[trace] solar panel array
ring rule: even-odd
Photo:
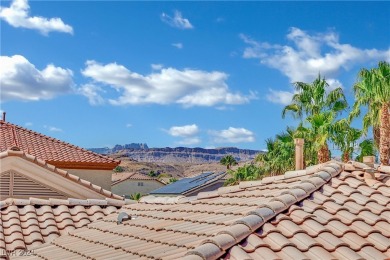
[[[184,178],[173,183],[160,188],[149,193],[152,194],[182,194],[188,191],[193,189],[198,188],[204,185],[217,180],[221,178],[226,173],[222,172],[217,173],[211,172],[206,172],[194,177],[188,178]]]

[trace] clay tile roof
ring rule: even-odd
[[[114,199],[119,200],[123,200],[122,197],[104,189],[101,187],[83,179],[79,178],[79,177],[69,173],[66,171],[58,168],[41,160],[34,156],[21,151],[5,150],[7,151],[0,152],[0,161],[4,158],[12,156],[16,156],[23,159],[36,164],[43,168],[52,172],[57,175],[72,181],[77,184],[94,191],[104,196],[105,197]],[[0,194],[0,198],[1,196],[6,194]],[[23,188],[26,189],[26,187]]]
[[[130,215],[122,224],[117,224],[118,213],[112,214],[79,229],[57,238],[50,243],[43,245],[34,251],[35,256],[46,259],[53,259],[59,254],[74,258],[79,257],[95,258],[102,255],[106,258],[199,259],[383,259],[390,258],[390,188],[388,183],[375,179],[365,178],[351,170],[344,170],[345,165],[333,162],[323,165],[312,167],[302,171],[291,171],[282,176],[269,177],[259,181],[243,182],[236,186],[224,187],[212,192],[199,193],[196,197],[144,197],[140,203],[124,206],[119,210]]]
[[[115,185],[122,182],[126,180],[153,180],[162,183],[161,181],[156,178],[151,177],[147,175],[139,173],[135,173],[123,172],[124,173],[114,174],[113,176],[113,180],[112,185]],[[116,176],[117,175],[119,176]]]
[[[79,147],[39,133],[19,126],[11,123],[0,120],[0,152],[16,147],[49,163],[62,168],[86,168],[107,169],[111,170],[119,165],[120,161],[104,156],[98,154]]]
[[[28,199],[8,199],[4,201],[0,201],[0,257],[7,250],[10,252],[17,249],[24,249],[30,250],[46,243],[50,242],[56,238],[69,232],[85,226],[110,214],[115,212],[126,203],[131,203],[131,201],[122,201],[110,199],[102,200],[82,200],[70,199],[66,200],[54,199],[45,200],[34,198]]]

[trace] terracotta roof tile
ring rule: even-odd
[[[121,257],[125,258],[186,259],[326,259],[384,259],[390,257],[390,220],[389,216],[390,206],[387,184],[380,181],[369,183],[355,175],[348,172],[342,172],[342,167],[334,163],[319,167],[313,167],[307,170],[267,179],[263,182],[244,183],[239,186],[220,190],[216,193],[201,194],[192,198],[155,198],[150,195],[137,204],[123,206],[121,211],[133,217],[119,225],[116,223],[118,214],[112,214],[58,238],[35,251],[35,255],[49,259],[72,252],[77,255],[93,258],[100,252],[107,258]],[[350,163],[355,169],[363,165]],[[10,214],[15,209],[9,209]],[[80,219],[86,219],[84,214]]]
[[[122,197],[104,189],[99,186],[95,185],[88,181],[84,180],[79,177],[69,173],[50,164],[40,160],[36,157],[28,154],[22,151],[5,150],[7,151],[0,152],[0,156],[1,160],[7,157],[11,157],[15,156],[39,165],[43,168],[60,176],[65,178],[94,191],[108,198],[111,198],[117,200],[123,200]],[[47,200],[42,200],[38,198],[33,198],[26,203],[37,205],[42,204],[47,204]],[[64,203],[59,199],[55,199],[51,199],[53,204],[58,203]],[[18,203],[24,203],[21,199]],[[80,201],[85,201],[84,199]]]
[[[103,156],[79,147],[39,133],[27,129],[11,123],[0,120],[0,152],[8,150],[14,147],[18,147],[20,150],[37,157],[58,167],[67,168],[91,167],[112,169],[121,162],[105,156]]]

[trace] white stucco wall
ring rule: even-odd
[[[116,194],[121,196],[124,195],[130,195],[136,193],[140,193],[143,195],[147,194],[150,192],[163,186],[165,185],[157,181],[151,180],[130,180],[130,179],[121,182],[113,186],[112,187],[111,191]],[[138,183],[143,183],[143,186],[139,186]]]
[[[69,173],[73,174],[94,184],[100,186],[104,189],[111,191],[111,182],[113,170],[94,170],[74,169],[63,169],[65,170]]]

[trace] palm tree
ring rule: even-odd
[[[283,119],[287,113],[287,112],[291,112],[295,118],[303,119],[303,116],[311,116],[327,110],[335,111],[333,112],[338,113],[344,111],[348,106],[342,88],[340,87],[330,91],[327,94],[327,89],[329,86],[325,79],[319,75],[312,83],[296,82],[294,84],[295,89],[297,93],[292,97],[292,103],[288,105],[283,109],[282,114]]]
[[[364,156],[373,156],[375,153],[375,148],[374,141],[371,139],[365,139],[367,140],[363,140],[359,145],[360,152],[358,156],[354,159],[357,161],[358,161],[362,162]]]
[[[235,158],[231,155],[226,155],[228,156],[223,157],[220,161],[221,164],[226,166],[228,171],[229,169],[230,171],[230,167],[233,165],[237,165],[238,164]]]
[[[369,126],[373,126],[374,135],[374,139],[379,148],[380,160],[383,165],[389,165],[390,157],[390,115],[389,111],[390,105],[390,63],[383,61],[378,63],[378,67],[370,70],[362,69],[359,73],[358,82],[354,85],[355,99],[354,108],[351,113],[350,119],[351,119],[360,115],[360,108],[363,106],[367,106],[367,112],[363,118],[363,129],[366,133]]]
[[[314,148],[317,152],[318,163],[324,163],[330,160],[330,152],[328,148],[327,140],[330,138],[330,134],[333,129],[333,122],[336,114],[332,111],[327,111],[321,113],[315,114],[307,118],[308,123],[310,124],[312,133],[314,138]]]
[[[295,129],[288,127],[286,131],[276,135],[275,139],[270,138],[266,140],[267,153],[261,153],[256,157],[255,161],[259,163],[261,167],[267,174],[272,175],[277,175],[282,174],[286,171],[294,168],[294,143]]]
[[[345,110],[348,106],[342,88],[339,87],[330,91],[326,91],[329,86],[324,77],[322,79],[320,75],[311,83],[297,82],[294,83],[295,89],[297,93],[293,96],[292,103],[284,108],[282,112],[283,119],[288,112],[291,112],[295,118],[301,118],[300,128],[304,128],[304,118],[310,124],[311,129],[305,129],[306,135],[310,136],[313,142],[312,147],[316,152],[320,163],[325,162],[330,159],[330,157],[327,140],[330,136],[328,131],[332,128],[333,121],[339,113]]]
[[[340,149],[342,153],[342,158],[343,162],[348,162],[350,159],[354,150],[354,148],[358,139],[362,136],[362,131],[358,129],[351,127],[347,119],[342,119],[338,121],[334,124],[334,125],[332,133],[331,138],[334,144],[336,144]]]
[[[139,193],[135,193],[130,195],[130,199],[137,201],[139,201],[141,199],[142,195]]]
[[[240,181],[248,181],[261,179],[263,177],[264,173],[259,167],[253,164],[249,164],[238,168],[235,171],[231,172],[232,176],[231,178],[227,179],[224,185],[226,186],[235,185],[239,184]]]

